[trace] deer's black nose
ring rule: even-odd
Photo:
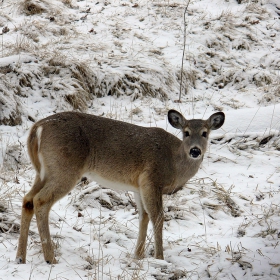
[[[195,147],[191,149],[190,152],[190,156],[193,158],[198,158],[201,154],[201,150],[199,148]]]

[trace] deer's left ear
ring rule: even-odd
[[[186,120],[183,115],[178,112],[179,111],[173,110],[169,110],[168,113],[168,120],[171,125],[175,128],[177,129],[181,129],[182,130],[185,125],[186,121]]]
[[[218,112],[213,114],[209,117],[208,122],[209,126],[211,130],[215,130],[220,128],[224,123],[225,118],[225,114],[222,112]]]

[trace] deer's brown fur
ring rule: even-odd
[[[160,128],[148,128],[92,115],[74,112],[59,113],[38,121],[31,129],[28,141],[28,153],[36,171],[36,175],[33,187],[25,196],[23,200],[20,235],[17,256],[17,262],[26,263],[26,251],[29,228],[32,217],[35,212],[45,260],[49,263],[56,263],[54,252],[51,241],[48,218],[50,210],[53,204],[67,194],[81,180],[82,176],[86,176],[107,187],[133,191],[139,211],[139,234],[135,254],[136,258],[143,258],[145,250],[145,242],[148,223],[150,219],[153,225],[155,241],[155,258],[163,259],[162,235],[163,217],[162,194],[169,194],[177,191],[197,172],[207,148],[208,137],[211,130],[219,128],[224,123],[224,114],[221,112],[214,114],[207,120],[196,119],[187,121],[178,111],[170,110],[168,114],[168,118],[171,125],[183,132],[183,141],[173,135]]]

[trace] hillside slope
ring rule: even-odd
[[[280,125],[280,82],[279,78],[280,56],[280,6],[277,0],[248,0],[238,4],[236,0],[191,0],[187,10],[185,24],[183,18],[188,1],[87,0],[83,1],[59,0],[4,0],[0,5],[0,140],[0,279],[64,279],[276,279],[280,279],[280,191],[279,187]],[[111,191],[92,182],[78,185],[70,194],[55,205],[50,214],[50,224],[59,264],[51,266],[44,262],[35,219],[31,223],[26,266],[15,263],[22,197],[30,188],[35,174],[26,153],[26,139],[30,128],[34,122],[55,112],[77,110],[146,126],[158,126],[177,134],[166,122],[166,112],[172,108],[180,111],[188,118],[208,118],[212,112],[223,110],[227,116],[224,127],[213,134],[203,165],[194,178],[177,194],[164,197],[165,222],[164,227],[164,262],[153,259],[153,235],[150,227],[146,258],[138,262],[132,260],[138,231],[138,216],[132,193]],[[181,69],[184,44],[184,23],[186,28],[185,53]],[[182,97],[178,104],[180,89]]]

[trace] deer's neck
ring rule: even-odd
[[[183,145],[181,145],[178,150],[178,151],[175,155],[175,163],[173,173],[173,180],[170,184],[170,185],[164,187],[163,192],[163,194],[173,194],[183,188],[187,181],[191,178],[196,174],[203,159],[203,157],[202,157],[198,159],[194,159],[189,157],[184,150]]]
[[[183,145],[182,144],[177,154],[176,169],[176,181],[177,185],[183,185],[191,178],[196,174],[200,166],[203,159],[203,157],[198,158],[200,159],[195,159],[188,156],[185,151],[183,147]]]

